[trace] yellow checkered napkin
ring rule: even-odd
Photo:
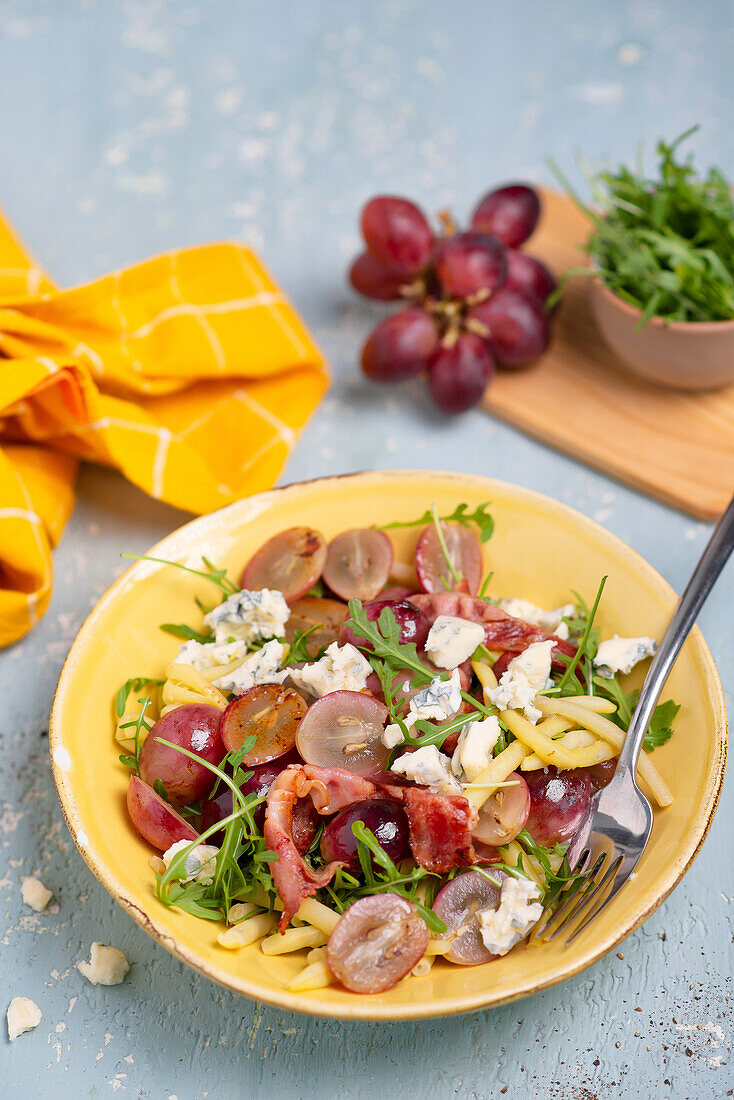
[[[78,457],[114,467],[152,496],[191,511],[204,512],[273,485],[298,434],[329,383],[323,357],[293,309],[252,251],[235,244],[217,244],[168,253],[75,289],[59,292],[34,264],[0,218],[0,646],[22,636],[47,609],[52,584],[51,552],[74,505],[73,485]]]

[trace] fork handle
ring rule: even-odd
[[[635,776],[638,757],[659,697],[674,662],[697,617],[702,606],[734,549],[734,496],[715,529],[689,581],[647,673],[618,761],[617,769],[620,773],[627,769]]]

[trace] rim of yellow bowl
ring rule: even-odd
[[[616,936],[592,944],[574,966],[562,967],[539,982],[524,978],[513,993],[493,996],[491,987],[475,994],[437,998],[424,1002],[401,1005],[375,1004],[366,995],[345,1006],[310,1000],[307,994],[269,988],[204,963],[181,946],[170,934],[158,928],[153,918],[136,903],[124,896],[124,888],[91,849],[77,819],[75,799],[66,775],[53,758],[60,739],[59,725],[65,694],[76,664],[76,654],[104,609],[147,563],[135,561],[100,597],[82,626],[64,662],[54,696],[49,729],[49,747],[54,778],[64,818],[75,844],[91,871],[123,909],[156,941],[197,972],[230,990],[265,1004],[306,1015],[334,1018],[389,1021],[410,1020],[460,1014],[506,1004],[551,987],[574,976],[604,956],[636,930],[662,904],[695,860],[709,831],[720,798],[727,755],[728,727],[723,689],[711,652],[698,627],[694,627],[690,637],[702,656],[714,718],[714,765],[701,802],[705,814],[687,836],[687,842],[670,863],[657,896],[640,912],[620,925]],[[321,484],[326,486],[349,479],[374,481],[407,479],[430,479],[497,488],[510,495],[549,507],[609,542],[630,559],[635,566],[666,598],[676,600],[676,593],[655,568],[619,538],[573,508],[539,492],[496,479],[469,474],[415,469],[411,470],[365,471],[302,480],[244,498],[212,513],[197,516],[165,536],[146,553],[158,556],[167,540],[211,518],[275,496],[297,493],[303,486]]]

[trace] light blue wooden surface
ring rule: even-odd
[[[633,493],[476,412],[454,423],[437,419],[419,386],[396,393],[366,386],[355,371],[355,355],[373,314],[345,291],[342,269],[357,246],[355,219],[361,200],[380,189],[409,193],[433,210],[452,205],[461,216],[484,188],[508,176],[546,178],[545,153],[572,169],[573,151],[630,158],[639,137],[650,143],[700,120],[699,153],[734,175],[733,18],[731,3],[639,0],[611,3],[378,0],[243,3],[232,0],[89,2],[0,0],[0,205],[53,276],[67,286],[171,246],[232,237],[255,243],[296,303],[331,360],[335,384],[289,461],[283,481],[363,468],[413,466],[484,472],[541,490],[573,505],[631,543],[680,589],[704,543],[708,528]],[[187,517],[148,499],[109,472],[86,470],[80,478],[78,506],[56,556],[57,582],[51,610],[33,634],[0,657],[0,917],[2,1011],[12,995],[30,995],[44,1010],[41,1026],[12,1045],[0,1040],[0,1090],[4,1097],[234,1097],[374,1096],[611,1098],[630,1097],[706,1100],[732,1088],[732,787],[730,783],[704,851],[672,898],[615,954],[558,988],[491,1013],[409,1025],[352,1025],[290,1016],[230,995],[176,962],[128,919],[87,870],[67,836],[51,782],[44,729],[60,665],[84,615],[120,569],[119,550],[141,551]],[[734,570],[730,566],[701,620],[732,702]],[[131,975],[119,988],[93,988],[73,968],[95,938],[122,948],[132,962]],[[58,897],[60,912],[37,917],[20,903],[19,876],[37,870]]]

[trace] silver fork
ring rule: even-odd
[[[532,940],[551,941],[569,929],[574,929],[566,942],[567,946],[595,919],[633,874],[645,848],[652,828],[653,814],[649,801],[641,792],[636,781],[637,762],[646,732],[662,689],[677,656],[715,582],[734,549],[734,501],[733,497],[714,531],[689,581],[648,671],[610,783],[596,793],[567,853],[570,869],[577,875],[552,904],[545,908],[531,935]]]

